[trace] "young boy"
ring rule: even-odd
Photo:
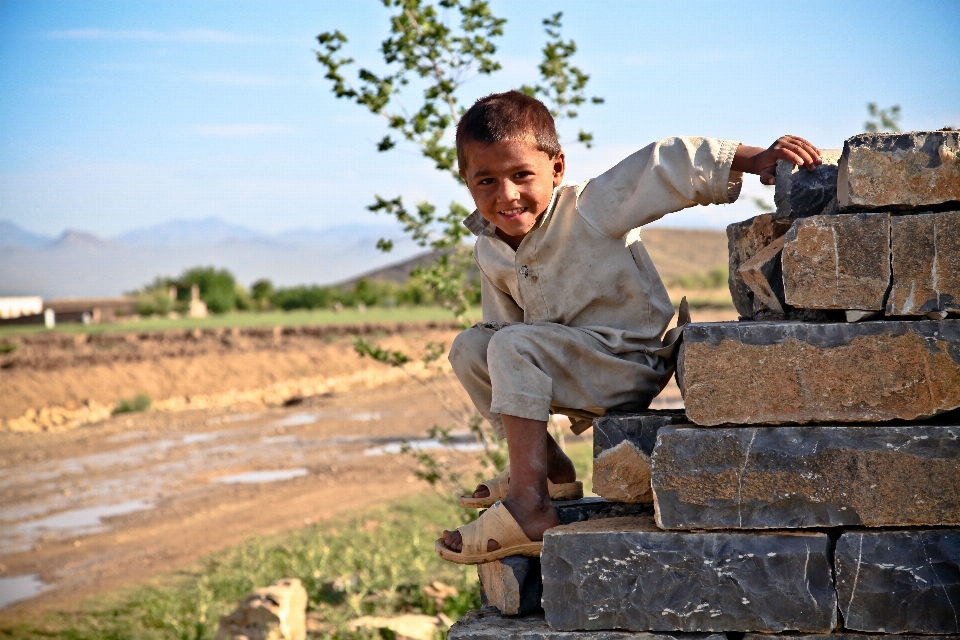
[[[607,409],[645,409],[669,378],[669,365],[660,354],[664,332],[674,312],[669,296],[641,242],[637,228],[689,206],[735,202],[740,193],[743,172],[760,174],[763,184],[773,184],[778,158],[812,169],[820,163],[819,150],[801,138],[784,135],[768,149],[743,146],[736,142],[696,137],[669,138],[643,148],[597,178],[577,185],[561,185],[566,165],[551,115],[541,102],[513,90],[480,99],[459,121],[456,138],[460,172],[475,202],[477,210],[463,223],[478,236],[473,254],[480,269],[483,322],[457,336],[448,358],[478,410],[509,443],[510,472],[480,486],[471,498],[482,501],[501,498],[477,520],[454,531],[444,531],[435,548],[444,559],[463,564],[483,563],[511,555],[539,555],[544,531],[559,523],[549,498],[556,487],[569,488],[576,479],[573,464],[546,431],[550,410],[582,417],[602,415]]]

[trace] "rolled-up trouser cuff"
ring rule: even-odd
[[[517,393],[507,393],[499,392],[494,388],[490,411],[497,414],[514,416],[533,420],[548,421],[550,412],[551,398]]]

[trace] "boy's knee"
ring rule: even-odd
[[[487,348],[491,338],[480,329],[476,328],[470,328],[457,335],[452,344],[448,358],[455,372],[474,367],[479,362],[485,363],[487,356]]]
[[[494,360],[504,358],[522,351],[526,351],[525,346],[530,342],[530,333],[528,325],[514,325],[504,328],[494,334],[489,340],[489,344],[487,348],[487,357]]]

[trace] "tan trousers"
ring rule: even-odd
[[[578,434],[590,426],[590,418],[602,415],[607,409],[639,410],[646,408],[660,390],[659,382],[668,369],[667,362],[658,356],[637,351],[621,354],[613,354],[591,335],[575,328],[552,323],[510,324],[500,328],[494,323],[482,323],[459,334],[454,341],[449,356],[454,371],[480,413],[489,421],[500,439],[506,437],[500,414],[547,421],[551,410],[571,417],[573,431]]]

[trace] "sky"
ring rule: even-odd
[[[70,227],[109,237],[174,218],[199,219],[210,216],[270,233],[297,228],[384,223],[384,217],[365,211],[375,194],[445,205],[452,200],[470,206],[469,194],[407,144],[382,154],[374,147],[387,131],[383,119],[333,95],[314,54],[317,33],[338,29],[351,39],[344,49],[363,66],[383,70],[377,46],[388,35],[388,11],[376,1],[118,1],[0,0],[0,216],[32,232],[55,235]],[[563,10],[563,34],[579,45],[575,63],[591,76],[588,93],[604,97],[604,105],[583,107],[579,120],[559,126],[568,158],[568,182],[593,177],[649,142],[671,135],[708,135],[765,147],[785,133],[801,135],[822,148],[841,148],[844,139],[862,131],[868,102],[902,107],[904,131],[960,125],[960,1],[600,2],[492,0],[493,13],[508,19],[497,53],[503,71],[465,83],[458,95],[464,105],[488,93],[535,83],[544,39],[540,19]],[[773,196],[750,175],[739,204],[701,207],[667,216],[659,225],[718,228],[758,213],[750,198]],[[579,127],[595,134],[596,146],[590,151],[572,142]],[[416,91],[402,96],[407,105],[418,105]]]

